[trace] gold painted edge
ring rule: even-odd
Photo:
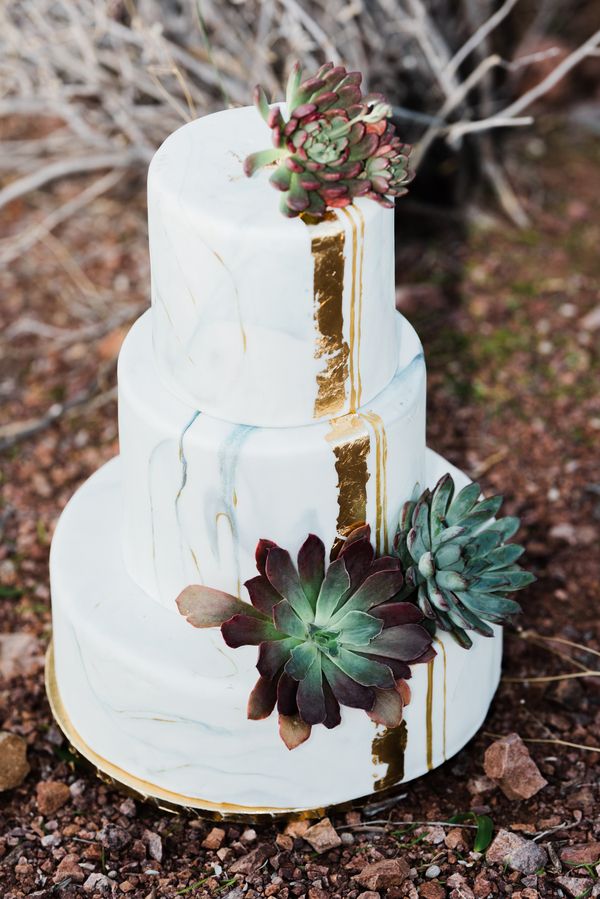
[[[45,671],[45,686],[52,716],[69,743],[72,750],[89,764],[99,779],[132,795],[140,801],[155,805],[161,810],[176,814],[186,811],[194,811],[204,818],[215,820],[246,821],[250,819],[259,823],[266,823],[278,819],[304,819],[321,818],[329,813],[340,812],[362,805],[371,800],[385,800],[394,796],[403,787],[401,782],[380,790],[342,802],[311,808],[252,807],[225,803],[221,804],[195,797],[190,797],[172,792],[140,779],[100,756],[85,742],[71,721],[62,701],[56,677],[53,641],[51,641],[46,652]]]

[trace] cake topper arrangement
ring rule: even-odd
[[[375,556],[369,525],[361,524],[350,532],[329,565],[325,566],[325,547],[321,539],[311,533],[302,545],[295,567],[289,553],[270,540],[260,539],[255,553],[259,575],[245,582],[250,604],[233,595],[201,585],[188,586],[177,599],[178,609],[191,625],[200,628],[220,626],[225,643],[232,648],[248,645],[259,646],[257,668],[260,676],[248,701],[248,718],[258,720],[268,717],[277,705],[281,738],[290,750],[308,740],[313,725],[323,724],[330,730],[341,723],[340,705],[364,709],[374,722],[392,728],[401,724],[404,706],[410,701],[411,665],[430,661],[436,655],[432,642],[437,628],[450,632],[465,650],[472,646],[467,629],[491,638],[495,634],[486,621],[501,624],[520,611],[520,606],[506,594],[529,585],[535,577],[515,564],[524,550],[518,545],[504,543],[518,530],[519,518],[494,519],[503,501],[500,495],[481,501],[479,484],[471,483],[456,494],[452,476],[447,474],[430,490],[404,505],[394,543],[394,555]]]
[[[305,213],[320,219],[328,208],[346,207],[357,197],[368,197],[387,207],[393,207],[393,197],[402,196],[411,177],[408,166],[410,147],[401,142],[390,119],[393,110],[381,94],[361,94],[361,72],[347,72],[345,68],[328,62],[312,77],[302,81],[302,70],[298,62],[291,70],[286,89],[286,119],[279,105],[270,106],[264,91],[259,85],[255,91],[255,105],[271,131],[273,147],[249,155],[244,162],[244,171],[249,177],[263,166],[276,165],[269,181],[281,194],[280,211],[289,218]]]

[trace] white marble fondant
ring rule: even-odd
[[[256,575],[254,552],[259,538],[272,539],[295,555],[309,531],[318,534],[329,547],[335,541],[340,489],[332,436],[333,424],[328,421],[297,428],[255,428],[212,418],[180,402],[162,387],[153,362],[150,335],[150,317],[148,313],[134,325],[122,348],[119,363],[119,430],[124,482],[123,553],[130,576],[150,595],[175,611],[175,600],[182,589],[191,583],[202,583],[237,594],[244,581]],[[356,415],[348,418],[355,436],[368,439],[366,498],[366,518],[376,532],[378,501],[387,500],[382,514],[392,535],[400,509],[424,474],[426,381],[422,347],[414,329],[404,320],[396,374],[388,386]],[[380,442],[387,442],[387,459],[378,443],[373,421],[379,420]]]
[[[393,212],[370,200],[358,199],[348,212],[333,213],[337,218],[311,227],[298,218],[287,219],[278,211],[279,195],[268,183],[268,169],[246,178],[241,165],[247,154],[270,146],[270,131],[253,106],[218,112],[187,124],[168,137],[151,162],[148,180],[148,201],[155,353],[161,378],[169,390],[193,407],[220,418],[239,423],[275,427],[307,424],[324,415],[314,408],[318,392],[317,375],[324,370],[328,359],[317,354],[319,335],[315,320],[314,261],[310,242],[314,236],[344,231],[343,338],[354,360],[354,381],[360,376],[363,402],[369,402],[391,379],[396,368],[397,350],[394,322],[394,257]],[[350,370],[344,380],[345,399],[336,414],[351,410]]]
[[[51,553],[51,578],[57,683],[66,713],[82,740],[99,755],[145,783],[146,792],[152,794],[152,785],[181,795],[180,803],[209,801],[247,806],[250,814],[260,808],[311,808],[367,795],[387,773],[387,764],[373,758],[373,740],[380,731],[361,710],[342,709],[342,725],[332,730],[316,726],[307,742],[290,753],[278,737],[275,715],[264,721],[248,721],[245,712],[248,693],[256,678],[254,647],[232,650],[225,645],[218,629],[198,630],[150,599],[129,577],[123,563],[119,538],[122,488],[132,472],[114,459],[87,481],[68,504],[57,526]],[[433,767],[459,750],[481,725],[500,677],[501,629],[493,640],[474,635],[474,647],[466,652],[445,634],[441,637],[446,653],[445,670],[441,651],[434,662],[432,690],[433,705],[429,725],[427,711],[427,665],[415,666],[410,684],[413,696],[405,716],[408,738],[404,761],[406,781],[426,772],[429,740]],[[431,485],[449,469],[460,488],[468,479],[433,452],[427,452],[426,482]]]

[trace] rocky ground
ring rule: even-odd
[[[524,616],[507,630],[504,677],[484,728],[462,752],[427,777],[406,785],[394,801],[371,804],[314,824],[237,825],[205,822],[190,813],[171,818],[96,780],[69,752],[51,718],[43,687],[42,657],[50,635],[47,553],[58,513],[76,487],[117,449],[115,361],[125,328],[146,304],[148,277],[142,185],[126,181],[39,243],[25,250],[0,273],[2,425],[0,599],[0,786],[0,881],[5,899],[30,896],[239,897],[277,896],[454,899],[509,895],[517,899],[600,895],[600,641],[598,544],[600,521],[598,346],[600,331],[600,199],[595,188],[600,153],[587,136],[551,122],[515,151],[512,176],[533,224],[522,231],[478,213],[465,230],[450,220],[440,237],[410,244],[399,231],[398,302],[423,336],[429,369],[429,443],[480,481],[486,493],[504,492],[507,511],[522,516],[521,539],[538,582],[523,595]],[[10,207],[4,233],[31,226],[44,211],[68,200],[81,185],[62,184]]]

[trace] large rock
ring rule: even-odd
[[[49,816],[53,815],[71,799],[71,795],[69,787],[64,783],[56,781],[47,781],[38,783],[36,790],[37,805],[40,813],[45,816]]]
[[[129,831],[121,827],[107,823],[98,833],[98,839],[102,847],[111,852],[118,852],[128,845],[132,842],[132,836]]]
[[[500,788],[508,798],[517,800],[530,798],[547,784],[529,753],[528,749],[518,734],[513,733],[492,743],[485,752],[484,763],[485,772]]]
[[[211,850],[216,850],[220,848],[226,836],[226,832],[224,829],[217,827],[213,827],[201,843],[202,847]]]
[[[498,833],[486,853],[486,859],[489,864],[508,865],[511,869],[526,874],[532,874],[547,864],[548,858],[546,850],[533,841],[527,840],[519,835],[503,829]]]
[[[595,865],[600,863],[600,841],[594,841],[586,844],[564,847],[560,852],[560,857],[563,862],[573,865],[582,865],[580,864]]]
[[[308,828],[304,833],[303,838],[317,853],[321,854],[326,852],[341,845],[341,839],[337,832],[333,827],[329,818],[325,818]]]
[[[55,885],[68,878],[75,883],[81,884],[85,879],[85,875],[84,870],[80,867],[78,857],[73,854],[67,854],[61,861],[55,873],[53,880]]]
[[[565,890],[567,894],[578,899],[582,897],[588,896],[594,884],[591,878],[571,876],[572,875],[562,875],[557,878],[558,884]]]
[[[228,873],[248,875],[254,872],[260,868],[266,860],[276,854],[276,847],[272,844],[262,844],[255,849],[238,859],[228,867]]]
[[[149,830],[145,830],[143,834],[143,842],[147,847],[149,856],[156,861],[162,862],[163,854],[163,849],[162,840],[159,834]]]
[[[430,883],[425,883],[419,886],[419,896],[423,899],[445,899],[446,895],[446,891],[441,884],[429,882]]]
[[[365,866],[360,873],[352,877],[356,882],[368,890],[380,890],[398,886],[406,880],[410,873],[410,865],[402,858],[396,858],[394,859],[384,859]]]
[[[27,745],[24,739],[18,735],[8,732],[0,732],[0,792],[19,786],[24,780],[30,769],[27,759]]]

